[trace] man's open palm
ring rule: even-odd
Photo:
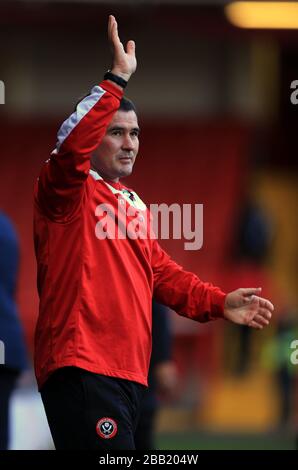
[[[241,288],[226,295],[224,311],[224,315],[226,319],[235,323],[249,326],[253,328],[261,329],[269,323],[274,307],[271,302],[256,295],[262,290],[259,288]]]
[[[123,45],[119,38],[117,22],[114,16],[110,14],[108,25],[108,36],[112,51],[113,62],[112,69],[113,73],[120,76],[126,80],[129,80],[130,76],[136,71],[137,63],[135,53],[135,45],[134,41],[130,40],[127,43],[126,48],[126,52]]]

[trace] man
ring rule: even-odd
[[[146,386],[151,347],[151,297],[175,310],[180,314],[201,322],[224,318],[238,324],[245,324],[259,329],[268,324],[273,307],[270,302],[257,296],[260,289],[240,289],[226,295],[218,288],[203,282],[193,274],[182,270],[161,248],[155,238],[150,235],[150,213],[136,193],[123,186],[118,179],[131,174],[139,146],[139,127],[136,113],[132,104],[122,99],[124,86],[136,69],[135,45],[133,41],[128,42],[125,50],[119,39],[115,17],[109,16],[108,34],[113,54],[112,68],[103,81],[78,105],[76,110],[62,125],[58,133],[57,147],[43,167],[35,189],[35,247],[38,265],[38,287],[40,298],[40,309],[36,332],[35,368],[38,382],[56,449],[134,449],[134,435],[141,399]],[[141,233],[149,236],[133,237],[131,222],[137,223]],[[105,236],[111,229],[111,220],[117,227],[117,236]]]

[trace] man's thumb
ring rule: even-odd
[[[135,42],[133,40],[129,40],[127,43],[127,48],[126,46],[127,52],[127,54],[132,55],[136,54],[135,53]]]
[[[243,287],[242,292],[245,297],[248,296],[252,296],[254,294],[260,294],[260,293],[262,289],[263,288],[260,287],[256,288],[244,288]]]

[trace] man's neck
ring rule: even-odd
[[[105,180],[115,183],[119,183],[119,179],[120,179],[119,177],[115,178],[111,178],[111,177],[103,173],[98,171],[93,165],[91,165],[91,169],[94,171]]]

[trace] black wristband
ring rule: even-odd
[[[105,81],[106,80],[109,80],[117,84],[123,88],[125,88],[126,87],[128,82],[122,78],[114,74],[110,71],[107,71],[104,76]]]

